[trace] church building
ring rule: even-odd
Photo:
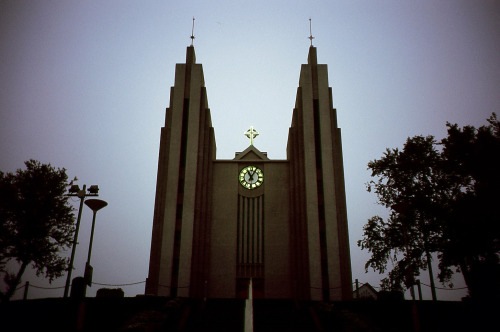
[[[348,300],[352,298],[352,286],[341,140],[341,135],[332,101],[332,91],[328,84],[327,65],[317,63],[316,47],[309,47],[308,63],[302,65],[287,143],[287,158],[283,160],[270,160],[266,153],[258,150],[252,142],[257,133],[251,126],[247,133],[251,143],[244,151],[235,153],[235,158],[230,160],[217,159],[215,136],[209,109],[202,66],[196,62],[194,47],[190,45],[187,49],[186,63],[176,65],[174,85],[171,89],[170,100],[161,134],[149,271],[145,291],[146,295],[199,298],[247,298],[251,280],[253,298],[329,301]]]

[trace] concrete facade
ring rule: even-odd
[[[254,298],[290,298],[308,300],[346,300],[352,298],[352,288],[341,143],[328,80],[326,65],[317,65],[316,48],[310,47],[308,63],[302,66],[289,135],[286,160],[271,160],[252,145],[231,160],[217,160],[214,132],[211,123],[201,63],[196,65],[194,47],[187,48],[186,64],[177,64],[175,82],[161,135],[149,273],[145,294],[202,298],[234,298],[247,296],[248,285],[251,279]],[[239,174],[248,166],[254,166],[263,173],[263,184],[252,189],[245,188],[239,181]]]

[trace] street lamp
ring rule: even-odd
[[[97,199],[88,199],[85,203],[93,212],[93,216],[91,232],[90,239],[87,262],[86,261],[85,270],[84,277],[86,285],[91,286],[92,284],[92,277],[93,269],[90,264],[92,248],[95,223],[97,211],[103,208],[109,204],[103,200]]]
[[[83,204],[86,197],[91,196],[98,196],[99,189],[97,185],[91,185],[88,190],[88,193],[86,193],[86,185],[83,185],[83,189],[81,191],[78,185],[72,185],[68,191],[69,193],[65,196],[75,196],[80,198],[80,203],[75,232],[72,247],[70,262],[68,268],[68,273],[64,293],[64,298],[68,297],[70,286],[71,276],[73,268],[78,236],[81,218]]]

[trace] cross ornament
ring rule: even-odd
[[[250,129],[243,133],[250,139],[250,145],[253,145],[253,139],[259,135],[259,133],[255,130],[253,126],[250,126]]]

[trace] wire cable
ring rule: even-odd
[[[146,280],[142,281],[130,283],[122,284],[112,284],[100,283],[94,282],[92,283],[98,285],[103,286],[127,286],[141,284],[146,282]]]

